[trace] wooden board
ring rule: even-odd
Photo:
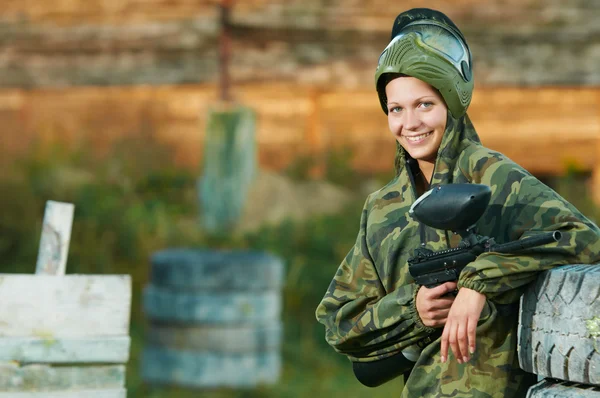
[[[59,275],[64,275],[65,273],[71,234],[74,209],[74,205],[70,203],[64,203],[52,201],[47,201],[44,216],[39,252],[36,267],[36,274]]]
[[[0,339],[0,360],[15,361],[27,363],[125,363],[129,360],[130,336],[118,336],[116,337],[61,338],[56,339],[48,338],[6,337]]]
[[[0,85],[14,87],[63,87],[67,85],[89,85],[180,84],[218,80],[219,68],[215,45],[219,31],[218,8],[205,5],[207,1],[101,1],[87,2],[64,0],[41,7],[43,1],[3,1],[2,18],[5,33],[0,39]],[[323,85],[339,83],[352,87],[371,88],[374,68],[378,56],[388,42],[390,30],[397,12],[423,2],[415,0],[403,1],[401,7],[389,7],[387,1],[352,2],[312,0],[253,1],[251,6],[244,1],[235,2],[231,19],[235,59],[230,68],[237,81],[294,81]],[[464,32],[474,55],[476,84],[598,84],[600,78],[596,67],[598,60],[595,49],[598,44],[598,7],[571,1],[475,1],[440,0],[426,5],[446,12]],[[4,11],[7,2],[10,10]]]
[[[127,394],[126,390],[124,388],[120,389],[90,390],[81,390],[71,391],[67,390],[63,391],[45,392],[47,391],[39,392],[0,392],[0,398],[126,398]]]
[[[100,88],[90,87],[55,90],[0,90],[0,110],[4,124],[10,127],[3,137],[4,145],[0,150],[0,162],[10,163],[15,157],[29,154],[29,145],[48,124],[62,126],[54,142],[70,142],[75,139],[88,140],[93,153],[107,156],[106,150],[123,139],[137,139],[132,132],[143,130],[141,113],[151,120],[157,142],[147,144],[164,146],[173,150],[172,157],[177,166],[184,166],[195,172],[200,165],[207,110],[215,98],[215,85],[189,85],[183,86],[147,86]],[[365,173],[392,172],[395,143],[388,129],[386,117],[378,105],[376,91],[370,88],[353,90],[330,86],[319,88],[299,84],[264,83],[237,85],[236,94],[241,102],[252,105],[258,115],[257,146],[261,169],[282,170],[305,155],[309,159],[318,159],[318,150],[352,148],[351,167]],[[576,164],[584,171],[596,170],[595,187],[600,187],[600,112],[600,89],[593,87],[488,87],[477,85],[469,113],[484,145],[501,152],[536,175],[564,175],[571,164]],[[26,124],[21,120],[26,114]]]
[[[475,89],[468,113],[484,146],[504,154],[534,174],[563,175],[572,165],[589,172],[596,166],[599,152],[597,144],[600,140],[600,113],[588,109],[600,109],[600,91],[594,88],[556,87],[525,88],[521,87],[479,87]],[[378,105],[376,91],[358,90],[331,90],[322,92],[316,100],[315,106],[319,113],[319,122],[315,129],[326,147],[339,147],[350,146],[354,151],[354,166],[361,170],[376,171],[388,171],[392,169],[395,143],[387,125],[387,118]],[[282,103],[287,102],[283,94],[279,94]]]
[[[0,392],[50,391],[77,390],[114,389],[119,389],[125,387],[125,366],[91,366],[79,367],[65,366],[55,367],[37,364],[33,365],[20,366],[14,362],[0,363]]]
[[[107,275],[103,276],[69,275],[59,277],[44,275],[2,274],[0,278],[0,337],[35,337],[52,342],[58,338],[75,337],[128,336],[129,330],[131,299],[131,277],[127,275]]]

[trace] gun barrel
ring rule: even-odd
[[[533,237],[497,245],[491,246],[490,251],[502,253],[511,253],[539,246],[550,243],[557,242],[561,239],[562,235],[561,231],[553,231]]]

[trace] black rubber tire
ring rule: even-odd
[[[150,346],[180,350],[186,350],[202,352],[218,352],[226,354],[271,351],[280,349],[283,328],[280,321],[273,321],[263,324],[237,324],[231,325],[205,324],[195,325],[151,322],[146,332],[146,343]]]
[[[203,352],[184,351],[152,347],[145,347],[142,354],[141,369],[143,381],[154,384],[169,384],[195,388],[238,387],[254,387],[260,384],[273,384],[278,381],[281,370],[281,358],[279,352],[274,351],[240,354],[230,354]]]
[[[162,321],[173,321],[181,323],[246,324],[262,324],[280,319],[282,304],[281,292],[275,290],[253,291],[255,292],[230,290],[197,292],[179,292],[170,289],[158,288],[152,285],[147,285],[143,291],[143,303],[144,311],[150,319]]]
[[[521,368],[544,377],[600,386],[600,339],[594,331],[600,324],[600,265],[570,265],[555,268],[541,274],[535,283],[530,286],[522,298],[519,325],[519,360]]]
[[[284,264],[280,258],[265,252],[245,250],[231,250],[167,249],[154,254],[151,259],[151,282],[154,286],[173,289],[178,291],[185,290],[223,289],[236,290],[251,290],[276,289],[282,287],[284,274]]]

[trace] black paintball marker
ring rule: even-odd
[[[435,187],[424,194],[415,201],[409,212],[413,217],[424,224],[437,229],[449,230],[459,234],[462,239],[457,247],[436,252],[423,248],[416,249],[413,257],[408,260],[410,274],[417,284],[431,288],[449,281],[457,281],[461,270],[484,252],[512,253],[550,243],[559,241],[562,234],[558,231],[550,232],[524,239],[503,244],[497,244],[492,238],[476,234],[474,230],[475,224],[484,213],[489,203],[491,196],[491,191],[488,186],[479,184],[450,184]]]

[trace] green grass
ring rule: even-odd
[[[285,222],[275,227],[266,227],[256,232],[240,236],[206,237],[199,228],[194,173],[170,167],[169,154],[146,143],[132,142],[130,150],[124,145],[108,159],[96,159],[84,152],[72,153],[57,151],[34,150],[30,157],[15,164],[11,172],[0,176],[0,253],[4,272],[34,273],[45,200],[49,199],[75,203],[76,207],[68,264],[68,273],[100,274],[131,274],[133,282],[133,298],[130,334],[132,338],[131,357],[127,369],[128,397],[215,397],[382,397],[397,396],[402,388],[402,380],[396,380],[376,389],[363,388],[354,378],[348,361],[328,347],[324,340],[324,328],[315,321],[314,311],[342,259],[353,245],[358,227],[360,211],[364,198],[359,198],[338,214],[313,218],[303,223]],[[285,286],[282,291],[284,306],[282,317],[284,325],[284,337],[281,349],[283,364],[282,374],[278,384],[250,390],[219,389],[198,391],[184,388],[154,386],[143,383],[140,376],[140,354],[143,348],[146,321],[141,309],[141,291],[148,282],[150,255],[157,250],[181,246],[217,248],[252,248],[271,252],[286,260]],[[554,186],[587,215],[597,221],[598,213],[586,192],[580,176],[554,180]],[[330,170],[331,178],[344,185],[361,177],[351,176],[348,166],[341,165],[339,174]],[[145,150],[136,150],[141,144]]]
[[[373,397],[397,394],[403,385],[400,379],[375,391],[362,386],[353,378],[349,361],[329,348],[324,340],[324,328],[316,322],[314,312],[341,260],[353,244],[358,225],[363,198],[359,198],[340,214],[315,218],[303,223],[287,222],[246,235],[226,236],[205,236],[199,228],[196,192],[196,176],[189,171],[173,168],[168,153],[140,139],[119,144],[109,158],[100,159],[82,151],[68,151],[60,147],[34,148],[29,157],[13,164],[13,168],[0,176],[0,255],[3,260],[2,272],[34,273],[45,202],[51,200],[70,202],[76,205],[67,269],[67,273],[100,274],[131,274],[133,283],[133,295],[130,333],[132,340],[131,357],[127,367],[128,397],[302,397],[306,396]],[[273,252],[286,262],[285,286],[282,291],[284,306],[283,311],[284,337],[281,349],[283,367],[279,384],[249,390],[215,389],[201,391],[190,389],[145,384],[139,375],[140,359],[147,323],[141,308],[141,292],[149,278],[149,258],[153,252],[166,248],[182,246],[216,248],[251,248]]]

